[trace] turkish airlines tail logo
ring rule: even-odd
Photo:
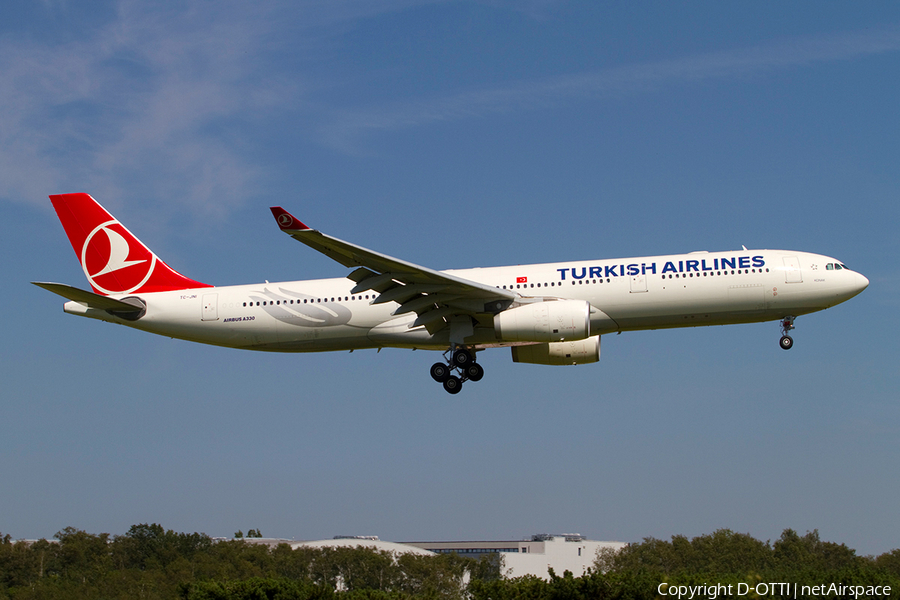
[[[108,295],[115,294],[166,291],[204,287],[210,287],[179,274],[159,258],[88,194],[66,194],[49,196],[82,266],[84,273],[95,292]]]
[[[131,266],[139,264],[146,263],[147,259],[135,260],[127,260],[130,248],[125,237],[114,230],[103,226],[99,231],[103,231],[107,235],[109,246],[109,254],[107,264],[99,271],[88,277],[92,278],[109,273]]]

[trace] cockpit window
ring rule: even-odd
[[[844,269],[848,269],[849,268],[845,265],[841,263],[840,266],[840,267]]]
[[[839,263],[835,263],[835,270],[840,270],[844,267]]]
[[[834,270],[834,264],[832,263],[828,263],[826,266],[826,270]]]

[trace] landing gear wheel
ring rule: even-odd
[[[454,351],[452,355],[452,364],[457,367],[464,368],[475,361],[471,352],[463,347]]]
[[[449,366],[444,363],[439,362],[432,365],[430,369],[430,375],[436,382],[443,383],[451,376],[451,372]]]
[[[443,381],[443,386],[446,391],[451,394],[456,394],[460,392],[462,387],[462,383],[461,379],[453,375],[449,375],[445,381]]]
[[[472,363],[467,366],[463,368],[463,372],[466,377],[470,380],[476,382],[482,379],[484,375],[484,370],[482,366],[477,363]]]
[[[781,322],[781,328],[782,336],[779,343],[781,348],[787,350],[791,349],[793,345],[793,340],[788,333],[795,328],[794,326],[795,316],[785,316]]]

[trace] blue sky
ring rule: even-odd
[[[116,534],[144,521],[217,536],[257,527],[266,535],[310,540],[341,534],[376,534],[387,540],[508,539],[543,532],[578,531],[593,539],[636,541],[648,536],[699,535],[724,527],[772,540],[785,528],[812,530],[870,555],[900,547],[896,502],[900,481],[898,298],[900,12],[893,3],[646,3],[373,1],[92,3],[7,1],[0,10],[0,237],[4,253],[0,430],[0,531],[19,538],[49,536],[66,526]],[[604,336],[601,363],[572,368],[514,365],[505,349],[484,353],[485,379],[451,398],[426,373],[437,354],[394,350],[310,355],[257,354],[190,344],[62,314],[60,299],[27,283],[33,279],[87,285],[46,195],[88,191],[178,271],[213,285],[342,276],[348,271],[278,232],[267,206],[282,205],[312,226],[344,239],[437,269],[749,248],[797,249],[833,255],[870,278],[870,289],[842,306],[798,319],[791,352],[779,350],[777,323]]]

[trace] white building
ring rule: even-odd
[[[598,541],[588,540],[580,534],[539,534],[526,541],[467,541],[445,542],[407,542],[408,545],[438,553],[455,552],[464,556],[478,556],[489,553],[499,553],[504,559],[504,576],[509,578],[532,575],[549,580],[549,568],[561,577],[568,569],[576,578],[586,574],[588,569],[592,568],[599,549],[610,548],[617,551],[626,545],[621,542]]]
[[[277,539],[260,539],[246,538],[244,542],[274,545],[287,542],[294,549],[302,546],[315,547],[366,547],[389,551],[395,554],[413,553],[417,554],[446,553],[456,552],[462,556],[478,557],[490,553],[499,553],[503,558],[503,576],[508,578],[532,575],[548,580],[550,568],[559,576],[569,570],[576,578],[585,575],[588,569],[592,568],[600,548],[609,548],[617,551],[626,545],[620,542],[586,540],[581,534],[538,534],[527,540],[499,541],[462,541],[393,543],[379,540],[377,536],[342,536],[334,539],[314,541],[300,541]]]

